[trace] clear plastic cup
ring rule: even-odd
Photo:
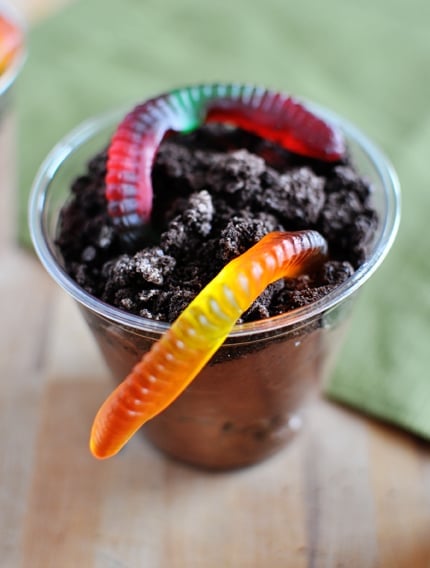
[[[373,182],[375,207],[379,213],[380,221],[369,258],[351,278],[321,300],[288,313],[256,322],[236,325],[224,344],[191,384],[173,404],[143,427],[142,431],[149,440],[168,455],[197,466],[214,469],[228,469],[256,463],[279,451],[300,427],[302,410],[310,395],[318,392],[323,381],[327,378],[342,342],[358,291],[381,264],[393,243],[399,223],[399,184],[395,173],[386,158],[358,129],[329,111],[308,103],[312,110],[343,130],[358,169]],[[107,144],[115,127],[124,115],[124,110],[91,120],[80,126],[56,146],[42,165],[33,186],[29,207],[29,222],[34,246],[44,266],[58,284],[76,300],[116,381],[122,380],[135,364],[168,327],[166,323],[153,321],[124,312],[93,297],[74,282],[64,271],[61,255],[55,244],[59,211],[69,195],[72,180],[83,172],[87,161]]]

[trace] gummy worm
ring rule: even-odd
[[[271,283],[283,277],[291,278],[323,261],[327,251],[326,241],[318,232],[309,230],[296,232],[273,232],[268,234],[246,252],[229,262],[195,298],[162,336],[133,368],[131,372],[106,400],[96,415],[91,433],[90,450],[96,458],[105,458],[115,455],[144,423],[159,413],[181,394],[224,341],[240,316],[264,290]]]
[[[19,28],[8,20],[8,19],[0,15],[0,74],[4,72],[22,45],[23,40],[22,33]]]
[[[214,84],[178,89],[151,99],[133,109],[119,125],[112,138],[108,151],[106,182],[106,194],[109,214],[117,226],[127,231],[149,222],[152,209],[153,193],[151,177],[152,167],[158,147],[166,134],[173,131],[184,133],[192,131],[206,122],[227,122],[277,143],[288,150],[313,158],[329,161],[339,160],[345,154],[345,144],[342,134],[311,112],[301,103],[289,96],[262,88],[245,85],[225,84]]]

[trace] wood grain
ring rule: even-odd
[[[138,567],[163,568],[242,568],[332,568],[421,568],[430,567],[430,457],[428,445],[407,434],[320,399],[311,404],[303,430],[284,452],[260,465],[237,472],[214,474],[195,470],[166,459],[140,437],[135,437],[118,458],[102,463],[91,458],[87,446],[90,425],[96,409],[112,385],[95,346],[73,302],[57,288],[30,253],[20,250],[14,242],[14,220],[13,118],[8,118],[0,127],[0,299],[1,319],[0,364],[0,565],[9,568],[64,568],[80,566],[100,568]],[[54,0],[19,0],[31,15],[63,4]]]

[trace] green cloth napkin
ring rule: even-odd
[[[363,0],[354,3],[341,0],[325,0],[321,6],[310,0],[298,2],[283,0],[218,0],[212,3],[201,0],[88,0],[74,3],[31,31],[29,39],[29,59],[18,84],[17,97],[20,125],[20,238],[28,244],[26,217],[27,195],[36,170],[49,149],[79,121],[116,106],[132,103],[172,87],[198,82],[219,80],[257,83],[299,95],[332,108],[359,126],[386,151],[398,171],[404,192],[403,222],[395,248],[360,296],[351,333],[327,392],[329,396],[430,439],[430,378],[428,369],[430,337],[430,268],[427,231],[430,208],[428,157],[430,145],[430,110],[429,39],[430,3],[426,0]]]

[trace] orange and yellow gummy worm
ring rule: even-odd
[[[325,258],[327,247],[325,239],[317,232],[309,230],[296,232],[273,232],[268,234],[246,252],[229,262],[207,286],[201,291],[164,334],[143,357],[126,378],[105,401],[96,415],[91,433],[90,448],[94,456],[101,459],[115,455],[144,423],[159,413],[172,403],[191,382],[225,340],[238,319],[269,284],[281,278],[292,278],[310,269]]]

